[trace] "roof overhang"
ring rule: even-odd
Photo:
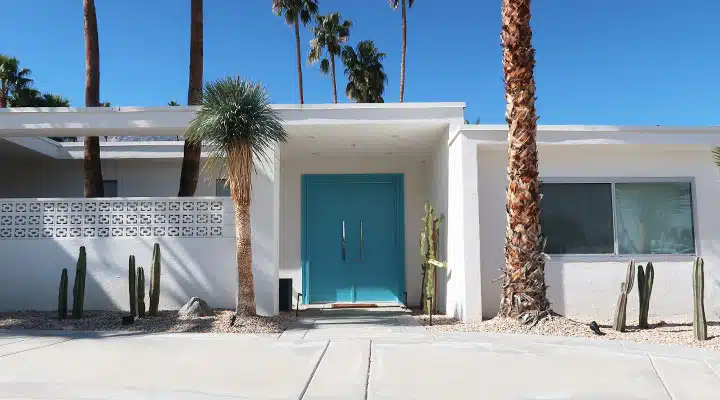
[[[543,147],[575,146],[630,145],[687,146],[705,147],[720,145],[720,127],[671,127],[651,126],[647,127],[631,126],[598,126],[548,125],[538,125],[537,130],[537,145]],[[456,137],[461,134],[477,143],[481,147],[507,147],[508,125],[465,125],[458,128],[451,137],[451,142]]]
[[[12,108],[0,110],[0,137],[94,136],[181,136],[199,107],[166,107],[59,108]],[[292,136],[295,127],[320,126],[376,126],[403,125],[409,123],[432,125],[458,126],[463,123],[465,103],[382,103],[378,104],[321,104],[299,105],[272,105],[284,121],[286,129]]]

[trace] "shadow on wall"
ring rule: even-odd
[[[0,252],[3,256],[0,265],[0,310],[5,311],[31,310],[48,311],[57,310],[58,292],[61,273],[63,268],[68,268],[68,306],[72,308],[72,290],[74,282],[77,260],[82,241],[78,240],[65,240],[62,244],[54,240],[32,239],[2,239],[0,243]],[[92,265],[88,261],[88,273],[86,278],[85,309],[115,309],[115,304],[103,289],[98,278],[92,271]]]

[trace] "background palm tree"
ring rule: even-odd
[[[191,0],[190,54],[188,96],[188,105],[200,105],[202,101],[203,67],[203,0]],[[184,151],[179,185],[178,196],[193,196],[196,190],[200,171],[201,147],[199,143],[184,142]]]
[[[300,42],[299,23],[302,22],[304,26],[310,22],[313,16],[317,14],[318,10],[318,4],[317,0],[273,0],[272,4],[273,10],[278,16],[284,15],[287,24],[294,26],[296,45],[296,56],[298,77],[299,93],[299,103],[304,105],[302,70],[301,61]]]
[[[508,158],[507,219],[503,292],[500,310],[502,316],[525,318],[529,316],[536,319],[549,311],[544,278],[545,257],[542,244],[540,220],[540,187],[538,177],[538,158],[536,141],[537,119],[535,106],[534,51],[531,42],[532,38],[530,0],[502,0],[502,30],[503,62],[506,103],[506,120],[509,126],[508,141]]]
[[[335,56],[339,56],[342,50],[342,46],[349,38],[352,21],[346,20],[341,22],[341,16],[337,11],[324,16],[317,16],[316,21],[316,25],[313,29],[314,38],[310,41],[310,50],[308,60],[311,64],[320,61],[320,69],[321,73],[326,74],[330,71],[333,91],[333,99],[334,103],[338,102],[337,94],[335,69]],[[327,53],[328,58],[323,58],[323,53]]]
[[[168,106],[174,107],[181,106],[179,103],[173,100],[168,102]]]
[[[345,68],[345,74],[348,79],[348,83],[346,87],[346,94],[349,98],[354,100],[359,103],[380,103],[384,102],[383,95],[387,77],[384,71],[382,63],[386,54],[379,51],[371,40],[359,42],[354,50],[351,46],[344,46],[341,54]]]
[[[400,84],[400,102],[404,102],[405,76],[406,52],[407,46],[407,24],[406,9],[413,6],[415,0],[407,0],[407,7],[406,6],[406,0],[389,0],[390,5],[393,9],[397,9],[398,5],[401,4],[402,22],[402,40],[401,61]]]
[[[84,31],[86,62],[85,97],[85,107],[101,107],[99,86],[100,74],[99,66],[100,60],[97,21],[94,0],[83,0],[84,20]],[[84,197],[104,197],[104,192],[100,156],[99,136],[84,137]]]
[[[270,161],[275,155],[275,146],[280,142],[285,142],[288,136],[282,125],[280,116],[270,107],[268,95],[262,86],[237,78],[224,78],[205,85],[203,100],[203,105],[189,125],[186,132],[186,140],[197,144],[204,143],[210,154],[206,167],[220,166],[227,171],[227,182],[230,188],[230,194],[235,206],[235,219],[237,254],[238,282],[236,316],[256,315],[252,265],[250,208],[251,202],[251,179],[255,165],[255,160],[262,162]]]
[[[5,108],[9,106],[12,99],[17,93],[30,86],[32,80],[30,77],[31,71],[26,68],[20,68],[19,61],[15,58],[0,53],[0,108]]]

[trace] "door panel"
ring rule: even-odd
[[[366,302],[397,301],[404,286],[404,252],[402,175],[303,175],[303,218],[304,278],[307,295],[305,302]],[[343,223],[344,221],[345,255],[342,250]]]
[[[349,264],[343,260],[342,247],[342,221],[347,219],[345,208],[346,194],[337,184],[317,182],[309,184],[307,188],[307,208],[308,217],[306,221],[307,249],[307,258],[313,266],[309,269],[310,289],[311,302],[352,302],[352,287]]]
[[[399,259],[397,238],[398,222],[396,199],[397,195],[395,183],[359,183],[354,185],[352,199],[355,217],[352,222],[357,231],[359,237],[362,223],[362,240],[358,239],[352,260],[355,272],[355,300],[359,302],[378,301],[398,301],[400,271],[405,266]]]

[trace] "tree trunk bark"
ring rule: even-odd
[[[331,71],[331,77],[333,89],[333,99],[335,104],[339,103],[338,102],[336,83],[335,68],[335,62],[334,55],[330,53]]]
[[[97,22],[94,0],[83,0],[84,16],[84,28],[86,63],[85,96],[85,106],[90,107],[100,107],[99,84],[100,75],[99,44]],[[99,137],[84,137],[84,197],[104,197],[104,192],[100,156]]]
[[[203,69],[203,0],[191,0],[191,20],[190,57],[189,74],[188,97],[188,105],[200,105],[202,101]],[[191,143],[186,140],[184,144],[184,151],[178,196],[182,197],[193,196],[196,190],[200,172],[201,152],[201,144]]]
[[[402,16],[402,43],[401,60],[400,83],[400,102],[404,102],[405,80],[405,66],[406,60],[407,38],[406,6],[406,0],[401,0],[402,4],[401,10]]]
[[[296,15],[295,19],[294,28],[295,32],[296,48],[296,56],[298,76],[299,94],[299,104],[304,104],[303,87],[303,82],[301,60],[300,42],[299,23],[299,15]]]
[[[236,253],[238,284],[236,307],[236,316],[256,316],[256,307],[254,289],[254,279],[252,269],[251,224],[250,212],[251,200],[251,181],[253,162],[252,149],[247,145],[232,151],[228,155],[228,176],[231,195],[235,208]]]
[[[530,23],[530,0],[502,0],[502,28],[503,62],[507,106],[506,111],[506,120],[509,126],[508,137],[508,154],[507,218],[503,296],[499,315],[516,317],[528,312],[539,312],[548,310],[544,277],[544,264],[540,236],[540,194],[538,176],[538,157],[536,143],[537,119],[535,106],[534,51],[531,44],[532,34]]]

